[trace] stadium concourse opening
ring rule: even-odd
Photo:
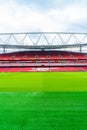
[[[86,47],[87,46],[86,42],[87,38],[87,34],[83,33],[69,33],[47,32],[35,32],[30,33],[26,32],[28,33],[10,33],[0,34],[0,43],[1,41],[0,47],[3,51],[4,52],[0,54],[0,72],[31,72],[46,71],[50,72],[69,71],[87,71],[87,53],[83,52],[82,54],[82,47]],[[80,47],[79,51],[81,52],[75,52],[76,48]],[[75,48],[74,52],[70,50],[70,48]],[[10,51],[6,51],[10,49],[11,49],[14,51],[8,52]],[[65,49],[69,49],[69,50],[69,51],[65,51]],[[15,50],[14,52],[15,49],[20,49],[16,51]],[[60,50],[63,49],[62,51]]]

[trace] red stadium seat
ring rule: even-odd
[[[30,72],[35,71],[87,71],[87,58],[86,54],[78,53],[74,52],[60,51],[25,51],[23,52],[17,52],[2,54],[0,54],[0,72],[27,72],[32,71]]]

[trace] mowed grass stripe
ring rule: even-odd
[[[0,130],[87,130],[87,92],[44,92],[20,92],[0,92]]]
[[[42,91],[43,81],[42,83],[43,75],[42,73],[0,73],[0,91]]]
[[[44,72],[44,77],[43,84],[44,88],[43,86],[44,91],[87,91],[87,72],[60,72],[58,73],[54,73],[48,74],[50,73],[45,74]]]
[[[47,92],[52,91],[87,91],[87,72],[30,72],[24,73],[26,72],[21,72],[19,73],[0,73],[0,91],[37,91],[41,92],[43,91]]]

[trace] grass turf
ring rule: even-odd
[[[0,91],[31,91],[48,92],[53,91],[51,92],[56,91],[54,92],[59,91],[87,91],[87,72],[37,72],[39,73],[35,72],[28,73],[22,72],[18,73],[0,73]]]
[[[9,91],[7,92],[0,92],[0,130],[52,130],[86,130],[87,128],[87,77],[87,73],[85,72],[68,72],[57,73],[51,72],[53,73],[43,72],[37,73],[33,72],[35,73],[0,73],[0,91]],[[9,92],[11,91],[16,91],[16,92]],[[18,92],[17,91],[18,91],[24,91],[23,92]],[[30,91],[34,91],[35,92],[30,92]],[[25,91],[27,91],[29,92],[24,92]]]
[[[87,92],[47,92],[43,93],[43,92],[19,92],[1,92],[0,95],[0,130],[87,130]]]

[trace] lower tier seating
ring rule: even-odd
[[[1,67],[0,70],[0,72],[43,72],[41,71],[46,72],[75,72],[78,71],[76,72],[81,71],[87,71],[87,67],[14,67],[10,68],[8,67],[4,68],[6,67]]]

